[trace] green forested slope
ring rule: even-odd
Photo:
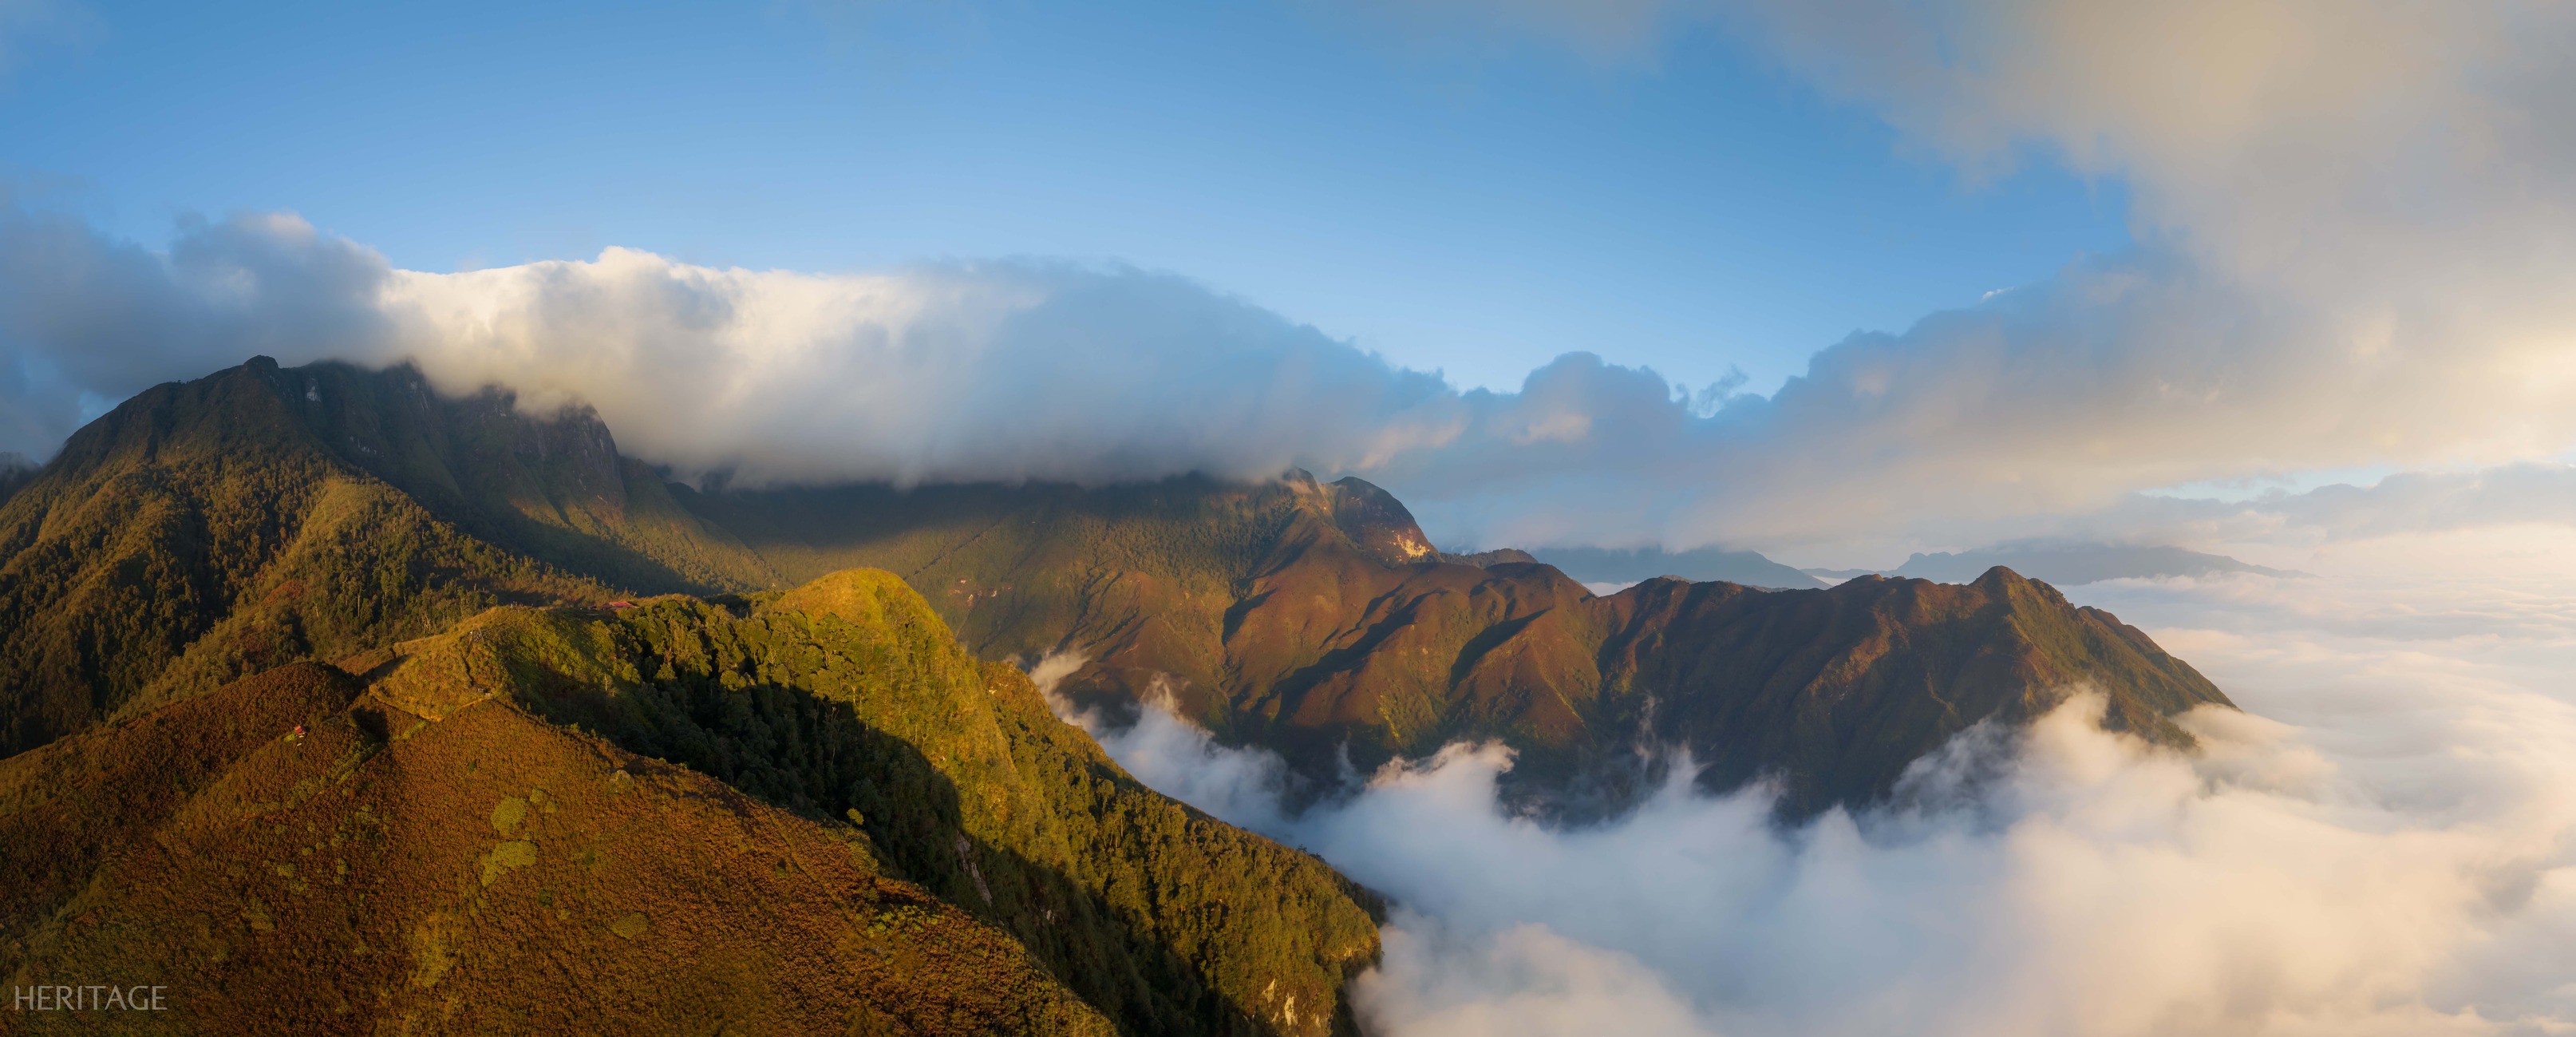
[[[0,899],[0,967],[23,979],[76,972],[168,984],[183,1002],[172,1030],[771,1032],[1322,1034],[1350,1030],[1342,983],[1377,953],[1369,898],[1314,858],[1226,826],[1137,785],[1080,733],[1055,719],[1019,671],[968,656],[914,592],[884,573],[842,573],[792,591],[714,602],[670,596],[617,612],[499,608],[445,633],[348,661],[363,677],[299,663],[0,762],[0,866],[32,877]]]
[[[1135,1032],[1205,1032],[1194,1020],[1241,1017],[1305,1033],[1330,1025],[1344,971],[1374,957],[1374,927],[1352,888],[1317,860],[1210,819],[1134,783],[1082,733],[1057,720],[1019,670],[969,656],[915,592],[888,573],[857,570],[729,606],[676,597],[651,600],[613,617],[529,611],[495,612],[433,646],[416,646],[378,687],[395,702],[427,701],[485,681],[510,687],[543,716],[603,734],[626,748],[673,760],[815,817],[857,817],[885,862],[1017,935],[1093,1003]]]
[[[597,600],[610,592],[598,582],[503,551],[462,531],[324,448],[277,390],[275,365],[252,364],[200,380],[150,389],[79,431],[32,482],[0,505],[0,711],[0,751],[17,751],[82,728],[128,704],[164,702],[283,661],[341,654],[432,632],[500,602]]]

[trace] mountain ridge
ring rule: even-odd
[[[1631,584],[1664,576],[1673,576],[1698,582],[1721,581],[1771,589],[1811,589],[1825,585],[1807,572],[1774,561],[1757,552],[1703,548],[1671,553],[1658,548],[1616,549],[1559,547],[1531,550],[1532,560],[1551,564],[1583,583]]]
[[[2115,579],[2247,573],[2277,578],[2305,578],[2311,574],[2256,565],[2227,556],[2168,546],[2130,545],[2050,540],[2010,542],[1964,552],[1915,553],[1894,570],[1801,570],[1814,576],[1841,579],[1867,574],[1930,579],[1940,582],[1956,582],[1996,566],[2005,566],[2060,585],[2080,585]]]
[[[745,593],[777,590],[849,568],[884,568],[906,579],[976,655],[1026,662],[1068,652],[1086,659],[1062,687],[1077,704],[1118,712],[1159,696],[1230,744],[1272,747],[1321,787],[1394,758],[1426,756],[1451,740],[1501,739],[1522,754],[1506,785],[1527,807],[1592,812],[1634,801],[1639,743],[1690,747],[1712,792],[1777,775],[1791,815],[1875,800],[1911,760],[1981,719],[2032,716],[2078,677],[2103,686],[2118,719],[2152,740],[2189,744],[2167,715],[2227,697],[2135,631],[2008,572],[1964,586],[1896,581],[1784,592],[1655,579],[1603,599],[1555,567],[1503,550],[1469,558],[1438,553],[1398,499],[1354,476],[1326,484],[1301,471],[1256,484],[1187,476],[1102,488],[1040,483],[695,490],[617,453],[611,433],[584,409],[531,417],[498,389],[446,400],[405,367],[373,372],[331,363],[284,370],[265,360],[148,392],[110,412],[0,514],[0,590],[0,607],[103,626],[117,619],[22,573],[45,569],[26,531],[58,528],[68,489],[118,477],[183,484],[214,437],[233,466],[292,491],[269,499],[300,502],[325,487],[397,510],[463,565],[388,564],[353,533],[339,553],[307,552],[317,573],[343,561],[378,575],[362,593],[286,595],[277,551],[256,552],[200,604],[127,653],[97,653],[135,673],[101,693],[58,664],[51,703],[80,690],[98,700],[12,735],[18,740],[177,697],[293,655],[340,654],[441,628],[467,612],[460,587],[494,586],[469,603],[582,604],[652,592]],[[99,451],[126,427],[168,428],[170,451]],[[412,607],[409,619],[332,624],[330,609]],[[269,520],[278,537],[329,526],[301,504]],[[175,547],[145,554],[183,577],[193,556]],[[1735,663],[1705,660],[1698,643],[1728,643]]]

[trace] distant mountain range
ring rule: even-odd
[[[528,1004],[514,972],[591,961],[605,1028],[1319,1034],[1351,1031],[1342,983],[1375,956],[1376,901],[1311,858],[1214,821],[1139,786],[1047,708],[1013,663],[1071,662],[1058,693],[1113,714],[1161,700],[1226,742],[1278,751],[1311,796],[1397,757],[1424,757],[1456,739],[1498,739],[1518,752],[1504,791],[1525,809],[1575,820],[1624,809],[1672,760],[1639,747],[1684,747],[1709,791],[1771,780],[1784,821],[1884,798],[1908,765],[1974,723],[2028,721],[2083,684],[2108,697],[2107,724],[2171,746],[2191,743],[2172,715],[2228,698],[2137,630],[2003,567],[1958,584],[1862,576],[1829,589],[1757,590],[1807,577],[1747,553],[1439,553],[1396,498],[1358,478],[1234,483],[1196,477],[1096,488],[1044,484],[693,490],[618,452],[609,429],[583,409],[532,418],[502,392],[442,399],[413,372],[260,360],[144,392],[86,427],[0,506],[0,774],[0,871],[26,878],[0,895],[0,971],[188,976],[195,989],[259,992],[200,1009],[202,1030],[544,1029],[565,1007]],[[912,981],[927,967],[975,978],[934,987]],[[733,1005],[708,992],[755,988],[777,996]],[[1639,583],[1602,597],[1568,573],[1599,581]]]
[[[1583,583],[1629,584],[1668,575],[1694,581],[1721,581],[1771,589],[1811,589],[1827,585],[1804,571],[1780,564],[1756,552],[1704,548],[1670,553],[1657,549],[1545,548],[1528,552],[1537,561],[1548,563]]]
[[[1837,579],[1873,574],[1959,583],[1996,566],[2004,566],[2034,578],[2061,585],[2079,585],[2114,579],[2209,575],[2241,572],[2281,578],[2307,577],[2311,574],[2249,564],[2230,557],[2167,546],[2138,546],[2025,540],[1961,553],[1916,553],[1894,571],[1806,569],[1808,575]]]

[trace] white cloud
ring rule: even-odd
[[[2127,495],[2152,487],[2338,467],[2461,468],[2561,457],[2576,436],[2576,120],[2576,8],[2327,2],[2250,7],[2192,1],[2116,8],[2048,3],[1733,5],[1728,19],[1796,74],[1881,112],[1916,144],[1973,170],[2045,155],[2128,185],[2145,244],[1915,325],[1829,345],[1777,393],[1708,407],[1653,373],[1573,353],[1532,373],[1517,393],[1460,392],[1283,317],[1176,277],[1111,267],[1031,262],[939,265],[852,275],[710,269],[632,251],[455,275],[393,270],[371,251],[278,215],[191,224],[160,254],[39,213],[0,213],[0,446],[42,456],[80,415],[80,393],[108,399],[265,352],[284,358],[413,359],[451,390],[502,381],[537,406],[576,396],[595,403],[630,451],[686,470],[738,466],[752,479],[1118,479],[1193,470],[1260,476],[1288,464],[1367,475],[1400,494],[1447,545],[1738,545],[1833,561],[1858,549],[1955,548],[2144,518],[2216,529],[2204,506],[2136,506]],[[1426,17],[1544,26],[1591,17],[1630,33],[1697,16],[1698,6],[1459,3],[1425,6]]]
[[[2014,524],[2012,535],[2131,544],[2191,544],[2260,564],[2318,571],[2341,571],[2355,563],[2383,569],[2390,555],[2373,545],[2390,538],[2408,538],[2419,575],[2437,573],[2454,564],[2447,547],[2454,539],[2423,534],[2476,534],[2459,540],[2485,545],[2527,541],[2538,554],[2554,553],[2559,535],[2576,523],[2576,465],[2555,461],[2533,461],[2459,470],[2398,472],[2366,485],[2331,484],[2296,493],[2277,490],[2233,501],[2137,493],[2099,511],[2033,518]],[[1996,531],[1959,522],[1935,535],[1971,547]]]
[[[213,224],[193,217],[180,222],[172,248],[162,253],[105,237],[81,221],[21,208],[0,188],[0,449],[48,457],[98,400],[114,402],[160,381],[197,377],[261,352],[297,357],[343,355],[372,360],[384,329],[373,296],[391,271],[375,253],[344,240],[322,236],[295,216],[250,214]]]
[[[1196,471],[1265,478],[1300,460],[1354,466],[1451,436],[1455,398],[1435,376],[1407,372],[1306,327],[1175,277],[1068,264],[1008,263],[919,268],[888,274],[826,276],[683,266],[648,254],[612,248],[590,263],[556,262],[451,275],[398,272],[380,302],[400,330],[396,348],[450,390],[499,381],[544,402],[578,398],[595,404],[626,446],[687,470],[739,465],[747,479],[1061,479],[1099,481]]]
[[[738,467],[743,481],[1050,479],[1102,481],[1198,471],[1265,478],[1296,462],[1356,468],[1454,436],[1459,400],[1436,376],[1401,370],[1347,344],[1182,279],[1121,268],[1032,262],[923,267],[879,274],[823,275],[694,267],[614,247],[590,262],[548,262],[450,275],[396,270],[362,245],[323,236],[294,216],[251,215],[185,225],[167,254],[107,239],[77,222],[22,212],[0,212],[0,370],[15,374],[9,447],[44,456],[70,429],[80,391],[119,398],[162,380],[194,377],[264,352],[290,364],[331,357],[376,365],[409,359],[449,393],[503,383],[539,412],[576,399],[593,404],[630,452],[691,471]]]
[[[539,410],[576,398],[595,405],[629,452],[691,472],[737,467],[746,480],[1124,479],[1194,471],[1258,478],[1290,465],[1368,475],[1398,492],[1445,543],[1752,544],[1772,548],[1880,537],[1973,547],[1973,529],[2014,536],[2049,532],[2053,517],[2102,513],[2134,489],[2271,468],[2411,456],[2382,442],[2423,443],[2426,456],[2505,457],[2553,451],[2576,432],[2576,395],[2532,397],[2522,368],[2456,350],[2457,371],[2320,367],[2300,341],[2306,327],[2244,299],[2196,310],[2212,291],[2168,264],[2100,263],[1969,310],[1935,316],[1904,336],[1861,336],[1828,349],[1778,393],[1704,410],[1656,374],[1573,353],[1533,373],[1517,393],[1466,392],[1184,279],[1121,268],[1030,262],[948,265],[844,276],[695,267],[634,251],[457,274],[409,272],[287,215],[189,222],[166,253],[108,239],[74,221],[12,210],[0,225],[0,391],[14,398],[0,447],[44,456],[79,417],[81,395],[114,400],[160,380],[191,377],[262,351],[286,360],[414,361],[449,392],[506,383]],[[2212,521],[2204,504],[2129,504],[2126,511],[2186,523]]]
[[[2209,674],[2252,712],[2193,714],[2204,753],[2177,756],[2098,730],[2076,706],[2049,716],[2021,738],[1970,738],[1916,768],[1910,809],[1830,814],[1794,834],[1771,830],[1760,790],[1712,800],[1675,785],[1622,821],[1568,832],[1503,815],[1492,794],[1501,753],[1457,746],[1422,766],[1385,772],[1354,802],[1285,822],[1235,786],[1201,805],[1275,830],[1403,902],[1382,967],[1357,989],[1366,1015],[1389,1033],[1964,1034],[2540,1034],[2576,1027],[2576,784],[2576,699],[2562,676],[2576,667],[2576,606],[2560,591],[2576,574],[2576,531],[2555,527],[2549,564],[2534,564],[2538,532],[2446,533],[2373,542],[2345,575],[2294,584],[2262,579],[2123,581],[2077,589],[2079,599],[2112,607]],[[1132,732],[1103,732],[1103,744],[1147,782],[1190,794],[1196,767],[1258,768],[1204,742],[1176,751],[1191,729],[1153,713]]]
[[[1383,931],[1384,951],[1382,966],[1357,978],[1351,993],[1377,1031],[1407,1037],[1552,1037],[1556,1035],[1613,1033],[1638,1037],[1693,1037],[1709,1033],[1686,999],[1631,956],[1570,940],[1539,924],[1524,924],[1466,941],[1453,936],[1435,921],[1401,909]]]
[[[2565,190],[2576,167],[2576,72],[2562,58],[2576,38],[2576,11],[2549,2],[2428,5],[2386,0],[2310,0],[2252,5],[2206,0],[2128,6],[2018,0],[1989,3],[1752,2],[1736,7],[1754,35],[1789,66],[1826,89],[1869,105],[1917,142],[1973,169],[2012,162],[2031,145],[2090,174],[2125,178],[2136,194],[2139,220],[2231,278],[2356,302],[2379,292],[2433,298],[2475,289],[2482,310],[2501,287],[2516,295],[2564,267],[2575,210]]]

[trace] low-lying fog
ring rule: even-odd
[[[2419,536],[2338,546],[2309,581],[2256,576],[2112,582],[2067,590],[2074,600],[2111,609],[2205,672],[2246,709],[2188,717],[2205,750],[2181,756],[2100,731],[2082,694],[2018,738],[1975,732],[1915,768],[1910,809],[1830,814],[1791,833],[1770,828],[1762,789],[1709,799],[1677,785],[1612,825],[1560,832],[1500,813],[1492,790],[1507,753],[1468,745],[1381,775],[1351,804],[1287,819],[1270,794],[1275,758],[1211,745],[1203,733],[1162,711],[1101,741],[1138,778],[1220,816],[1312,849],[1402,905],[1386,932],[1386,958],[1354,994],[1362,1016],[1378,1034],[2323,1034],[2568,1033],[2576,1024],[2576,693],[2576,531],[2560,528]]]

